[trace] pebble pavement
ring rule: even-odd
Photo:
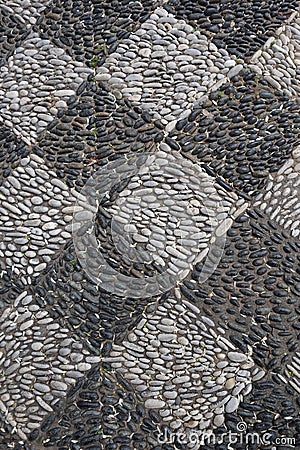
[[[259,75],[263,75],[266,80],[275,88],[283,91],[284,93],[298,102],[299,90],[299,75],[300,43],[300,20],[299,13],[293,13],[285,25],[277,29],[275,35],[269,38],[263,47],[254,54],[251,61],[251,66]]]
[[[121,42],[114,52],[109,55],[104,64],[97,71],[96,79],[107,82],[111,89],[119,92],[132,103],[140,105],[143,109],[150,110],[165,126],[166,131],[170,131],[179,119],[186,117],[196,102],[209,91],[214,90],[221,84],[241,70],[242,66],[235,57],[231,58],[225,49],[220,50],[201,33],[183,20],[178,20],[161,6],[145,21],[137,31]]]
[[[299,204],[300,144],[299,94],[300,17],[296,0],[226,0],[219,2],[211,0],[104,1],[96,0],[0,0],[0,450],[126,450],[227,449],[227,443],[191,441],[189,433],[212,433],[215,437],[241,430],[270,436],[266,449],[300,448],[300,327]],[[235,450],[262,450],[261,445],[241,440]],[[132,160],[144,163],[137,173],[131,168]]]

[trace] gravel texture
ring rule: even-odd
[[[292,158],[288,159],[286,163],[282,167],[279,172],[270,176],[264,192],[260,193],[255,201],[254,205],[279,224],[284,229],[290,231],[291,235],[295,238],[299,236],[298,209],[299,211],[299,198],[298,177],[300,165],[299,164],[299,150],[297,147],[293,153]]]
[[[167,10],[173,12],[178,17],[184,19],[196,28],[204,31],[218,47],[227,49],[229,53],[245,58],[249,57],[265,43],[269,36],[273,36],[279,26],[290,16],[297,7],[297,2],[293,1],[287,1],[267,0],[262,3],[260,0],[249,0],[241,2],[239,0],[216,2],[213,0],[198,0],[195,2],[191,2],[184,0],[169,0],[165,6]]]
[[[7,66],[3,67],[1,73],[0,94],[3,99],[0,106],[1,120],[5,126],[13,130],[18,137],[22,137],[29,145],[36,143],[37,137],[56,116],[59,110],[68,107],[66,102],[70,97],[75,95],[77,87],[86,79],[91,70],[79,62],[75,61],[60,48],[53,46],[49,40],[40,38],[39,33],[31,33],[29,36],[8,60]]]
[[[156,118],[161,119],[168,132],[174,127],[178,119],[186,117],[197,101],[208,92],[215,89],[243,67],[235,57],[230,57],[226,50],[220,50],[199,31],[194,31],[192,26],[187,24],[184,20],[178,20],[161,6],[145,21],[137,31],[122,41],[113,53],[109,54],[104,65],[98,68],[96,79],[107,82],[111,89],[121,94],[125,98],[147,110],[151,110]]]
[[[53,254],[64,244],[65,240],[71,238],[71,227],[67,225],[72,219],[74,199],[64,183],[56,177],[54,171],[49,171],[37,155],[32,155],[20,160],[19,166],[12,170],[10,175],[6,177],[4,182],[0,188],[1,203],[0,230],[2,237],[0,248],[1,262],[3,262],[3,268],[13,268],[16,275],[25,274],[31,276],[45,269]]]
[[[299,104],[292,102],[289,98],[273,87],[263,78],[259,77],[252,71],[245,70],[215,92],[211,93],[207,102],[202,107],[196,107],[186,120],[178,121],[175,129],[170,135],[181,152],[207,166],[210,174],[221,177],[237,190],[250,196],[255,196],[257,192],[265,186],[269,173],[277,172],[286,161],[298,144],[299,127]]]
[[[114,1],[86,0],[0,0],[0,450],[143,450],[227,450],[227,443],[191,442],[191,432],[209,432],[215,437],[244,430],[271,440],[264,448],[283,450],[300,447],[300,393],[299,304],[300,292],[298,196],[300,158],[299,125],[299,4],[293,0],[200,0]],[[261,443],[248,444],[243,437],[234,450],[262,450]]]
[[[121,345],[113,345],[110,355],[106,360],[133,385],[143,398],[145,407],[157,409],[163,421],[169,424],[170,428],[179,432],[194,428],[206,431],[216,426],[222,426],[225,419],[224,412],[231,413],[237,409],[241,400],[252,388],[252,378],[260,369],[253,370],[254,363],[251,357],[239,351],[226,339],[222,328],[217,329],[213,321],[207,317],[201,315],[201,311],[194,305],[185,300],[180,301],[180,294],[175,298],[170,298],[157,306],[157,310],[149,312],[134,330],[128,334],[127,340]]]
[[[259,75],[263,75],[266,80],[274,87],[283,91],[284,93],[299,102],[299,80],[300,76],[299,71],[300,47],[300,20],[299,13],[293,13],[288,22],[278,29],[274,35],[268,39],[264,46],[255,53],[251,60],[251,66]]]

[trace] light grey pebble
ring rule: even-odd
[[[39,404],[42,408],[48,412],[53,412],[53,408],[40,397],[38,396],[36,396],[36,399]]]
[[[230,413],[234,412],[238,408],[239,402],[237,397],[231,397],[231,398],[228,402],[225,407],[225,411],[228,413]]]
[[[243,362],[247,360],[247,356],[244,354],[237,352],[230,352],[232,351],[228,352],[228,357],[231,361],[236,362]]]
[[[50,389],[48,385],[40,383],[34,383],[34,385],[33,385],[36,390],[43,393],[50,392]]]
[[[25,322],[23,322],[20,326],[20,330],[23,331],[29,328],[33,325],[34,322],[31,318],[31,320],[29,320]]]
[[[40,342],[33,342],[31,346],[34,351],[39,351],[43,346],[44,345]]]
[[[161,400],[152,398],[154,399],[147,399],[145,402],[145,407],[151,409],[160,409],[164,407],[165,406],[165,402]]]
[[[61,391],[66,391],[68,387],[66,383],[59,381],[52,380],[50,383],[50,386],[54,389]]]

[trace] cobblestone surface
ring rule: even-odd
[[[222,443],[202,445],[190,437],[195,430],[219,434],[246,430],[270,437],[270,445],[282,449],[300,447],[299,254],[299,85],[300,25],[297,1],[289,0],[244,1],[180,0],[135,1],[65,0],[0,0],[0,449],[31,450],[127,450],[226,449]],[[250,449],[245,441],[237,448]],[[260,450],[260,443],[250,447]]]

